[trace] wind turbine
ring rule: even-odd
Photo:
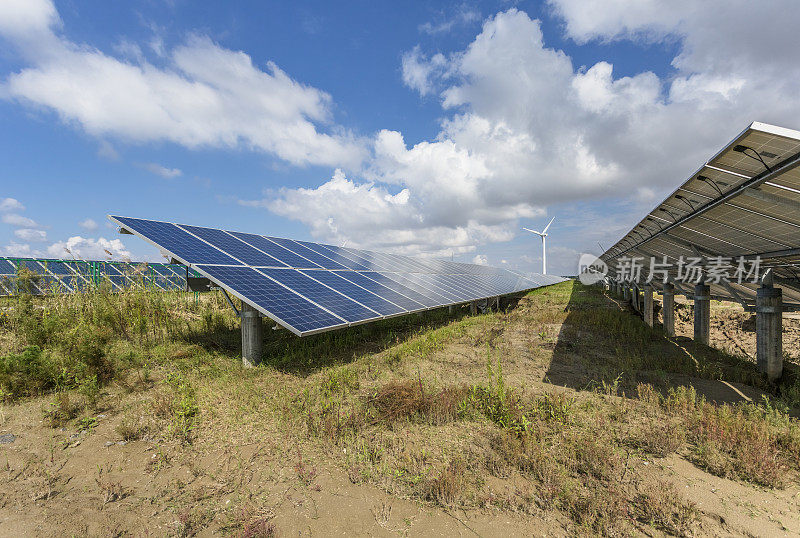
[[[546,269],[546,243],[547,231],[552,223],[555,217],[554,216],[545,228],[544,228],[542,232],[537,231],[522,227],[523,229],[530,232],[540,236],[542,240],[543,258],[543,269],[542,274],[547,274]]]

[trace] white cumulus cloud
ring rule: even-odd
[[[156,163],[144,163],[140,166],[148,171],[163,178],[167,179],[171,179],[176,177],[180,177],[183,173],[180,169],[176,168],[170,168],[160,165]]]
[[[109,240],[102,237],[97,239],[91,238],[85,238],[81,236],[73,236],[64,241],[59,241],[52,244],[47,248],[47,254],[55,258],[70,258],[90,260],[102,260],[106,259],[123,260],[130,260],[131,255],[120,239]]]
[[[487,18],[480,33],[462,50],[432,54],[417,46],[403,56],[401,68],[405,85],[423,95],[438,95],[444,115],[436,138],[408,145],[399,131],[383,130],[373,140],[373,156],[361,177],[326,181],[316,189],[291,189],[267,194],[264,205],[275,212],[307,223],[315,236],[324,239],[350,238],[360,245],[424,252],[447,252],[444,245],[456,246],[455,252],[469,251],[484,243],[507,241],[517,233],[517,219],[543,215],[545,207],[584,200],[627,199],[629,211],[640,211],[670,190],[751,121],[758,120],[798,127],[790,122],[800,116],[800,102],[786,97],[800,94],[800,68],[786,44],[793,42],[800,13],[789,0],[777,0],[755,17],[751,3],[742,1],[677,2],[683,9],[664,9],[663,2],[551,0],[553,11],[565,21],[566,35],[578,42],[632,40],[637,43],[681,43],[673,63],[676,73],[664,78],[647,69],[629,76],[618,76],[611,61],[601,60],[587,67],[576,66],[568,54],[545,43],[539,21],[514,8]],[[582,248],[596,248],[597,238],[611,243],[609,227],[599,237],[589,220],[584,219],[585,234],[573,231],[574,236],[594,239]],[[403,202],[383,211],[369,200],[403,193]],[[760,40],[774,30],[780,36],[763,38],[781,50],[768,54]],[[573,255],[574,251],[554,252],[553,261]],[[334,185],[340,185],[334,197],[329,194]],[[753,50],[760,52],[758,61],[753,61]],[[422,230],[437,230],[434,238]]]
[[[46,231],[29,228],[21,228],[14,231],[14,234],[16,237],[25,241],[34,242],[45,242],[47,239],[47,235]]]
[[[2,215],[2,222],[10,225],[19,227],[36,228],[40,227],[38,223],[32,219],[16,213],[9,213]]]
[[[79,223],[79,226],[85,230],[89,231],[93,231],[97,230],[99,226],[96,221],[90,218],[87,218]]]
[[[0,212],[19,211],[25,211],[25,206],[16,199],[8,197],[10,198],[0,198]]]
[[[201,35],[194,35],[183,44],[165,52],[166,57],[157,65],[139,57],[116,57],[86,45],[71,42],[57,33],[58,15],[50,0],[14,0],[0,3],[0,33],[17,46],[29,64],[6,79],[0,92],[9,98],[55,112],[65,122],[78,124],[88,133],[103,139],[113,137],[132,142],[168,141],[190,148],[212,147],[252,149],[269,153],[296,165],[312,164],[357,167],[366,155],[362,142],[344,129],[331,125],[331,98],[327,93],[294,80],[271,61],[261,68],[244,52],[227,49]]]

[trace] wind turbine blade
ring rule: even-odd
[[[546,233],[553,221],[555,217],[553,217],[546,227],[544,229],[542,233]]]
[[[540,232],[526,228],[523,227],[522,229],[538,235],[543,235]]]

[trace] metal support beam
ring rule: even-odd
[[[757,290],[756,309],[757,364],[759,371],[767,375],[769,380],[773,381],[781,377],[783,369],[782,342],[782,289],[772,287],[772,281],[766,278],[764,284]]]
[[[642,311],[644,322],[652,328],[654,324],[653,307],[653,288],[649,285],[645,285],[643,288],[643,306]]]
[[[675,286],[671,283],[665,283],[663,291],[663,303],[662,307],[663,325],[663,329],[667,336],[671,337],[675,337],[675,304],[674,300],[675,296]]]
[[[704,284],[696,284],[694,298],[694,341],[707,345],[709,344],[710,322],[710,290],[708,285]]]
[[[474,301],[470,302],[470,313],[471,315],[475,315],[477,314],[478,308],[477,301]]]
[[[240,317],[242,346],[242,359],[244,367],[251,367],[256,366],[260,363],[261,359],[263,335],[263,327],[259,311],[243,301]]]
[[[239,311],[234,304],[231,299],[227,292],[224,288],[219,288],[223,293],[228,303],[234,311],[235,312],[237,317],[241,317],[241,315]],[[243,306],[244,308],[244,304],[243,302]]]
[[[659,231],[655,232],[652,236],[616,254],[617,257],[658,236],[666,233],[686,223],[693,218],[706,212],[728,201],[745,192],[777,177],[791,170],[800,165],[800,152],[786,159],[778,165],[751,178],[745,181],[735,188],[714,200],[679,218]]]

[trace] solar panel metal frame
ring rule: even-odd
[[[298,336],[307,336],[346,326],[352,326],[397,316],[474,301],[480,301],[498,296],[521,292],[538,287],[533,281],[527,280],[532,286],[519,289],[516,284],[512,289],[500,285],[500,277],[506,270],[448,262],[434,262],[429,274],[443,274],[436,270],[436,266],[445,267],[455,272],[453,276],[457,276],[474,285],[483,277],[491,285],[493,292],[485,296],[443,303],[439,301],[426,305],[398,291],[392,291],[414,303],[419,304],[420,308],[410,309],[395,303],[387,297],[369,290],[341,273],[356,275],[361,278],[371,281],[377,286],[387,287],[376,279],[375,274],[390,281],[401,289],[407,289],[431,300],[431,298],[391,278],[391,271],[386,271],[386,261],[395,255],[386,255],[365,251],[364,255],[359,254],[358,250],[287,239],[259,236],[267,239],[316,265],[320,265],[318,257],[308,258],[302,253],[292,249],[292,245],[299,245],[301,252],[307,249],[321,257],[330,260],[332,266],[343,264],[334,258],[346,260],[355,267],[364,267],[364,269],[355,269],[344,266],[340,269],[319,268],[306,268],[288,267],[308,277],[316,271],[323,271],[340,276],[352,284],[404,310],[395,314],[384,315],[378,314],[375,318],[349,322],[336,313],[296,290],[271,277],[256,266],[249,265],[235,255],[191,232],[189,226],[161,221],[151,221],[161,224],[169,224],[203,242],[210,248],[218,250],[220,254],[234,260],[238,264],[208,263],[194,263],[172,251],[167,246],[158,243],[124,221],[149,222],[145,219],[133,219],[109,215],[108,218],[123,229],[143,239],[177,261],[195,270],[218,285],[227,292],[252,306]],[[280,316],[262,306],[255,304],[231,284],[223,282],[201,266],[216,267],[239,267],[252,269],[265,278],[322,310],[342,320],[340,324],[309,330],[299,330]],[[234,234],[241,232],[218,230],[231,236],[231,240],[244,243],[254,248],[258,248]],[[318,283],[370,310],[374,310],[362,304],[355,298],[337,291],[319,280]],[[401,257],[411,261],[407,263],[425,268],[430,265],[410,258]],[[417,284],[419,288],[428,289],[421,284]],[[475,288],[479,289],[487,287],[483,285]],[[395,271],[400,277],[404,274]],[[366,273],[373,273],[372,278]],[[383,276],[381,272],[389,272]],[[372,258],[377,258],[373,263]]]
[[[754,122],[713,156],[621,239],[601,256],[614,275],[613,263],[622,256],[634,254],[646,257],[666,255],[674,260],[681,256],[737,257],[743,255],[749,259],[761,257],[763,267],[772,267],[776,286],[783,289],[786,309],[800,309],[800,164],[800,132],[759,122]],[[718,286],[716,297],[741,302],[748,308],[755,300],[756,285],[735,288]],[[740,144],[755,151],[764,162],[760,162],[749,153],[734,150]],[[650,237],[641,232],[646,229]]]

